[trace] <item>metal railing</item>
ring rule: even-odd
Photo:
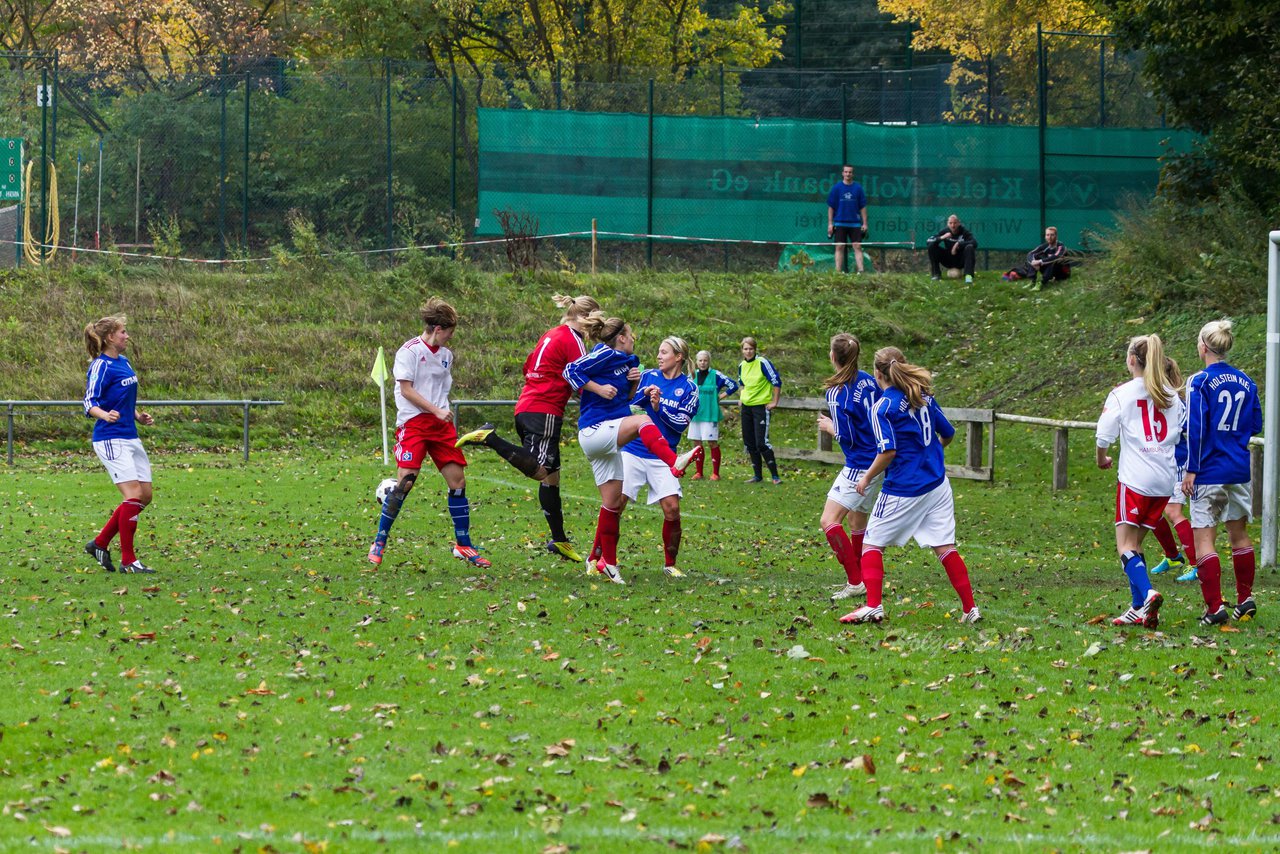
[[[283,405],[283,401],[265,400],[138,400],[137,405],[141,407],[165,407],[188,406],[192,407],[225,406],[235,406],[243,409],[243,459],[248,462],[250,449],[250,409],[254,406],[274,406]],[[14,459],[14,435],[16,410],[20,408],[74,408],[83,411],[83,402],[78,400],[41,401],[1,400],[0,407],[4,407],[7,423],[7,464],[12,466]]]

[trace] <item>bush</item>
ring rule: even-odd
[[[1276,217],[1259,209],[1237,188],[1198,208],[1160,199],[1148,207],[1135,206],[1117,216],[1117,228],[1101,237],[1107,253],[1100,262],[1101,276],[1121,303],[1144,313],[1167,308],[1200,308],[1229,313],[1253,313],[1266,308],[1267,236]]]

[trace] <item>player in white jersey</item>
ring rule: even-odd
[[[397,484],[384,501],[375,540],[368,553],[368,560],[376,565],[381,563],[390,530],[428,455],[446,481],[448,509],[454,525],[455,540],[453,555],[483,569],[491,565],[473,546],[469,533],[470,520],[464,469],[467,463],[462,451],[456,448],[457,434],[449,399],[452,382],[453,353],[447,346],[459,322],[456,310],[445,301],[433,296],[420,310],[425,332],[408,341],[397,351],[393,371],[397,409],[396,447]]]
[[[1100,469],[1110,469],[1113,459],[1106,453],[1111,444],[1120,439],[1115,525],[1117,550],[1131,590],[1131,607],[1112,621],[1115,626],[1136,625],[1157,628],[1162,597],[1151,585],[1141,547],[1145,533],[1163,519],[1161,515],[1173,491],[1176,474],[1174,448],[1180,438],[1184,406],[1173,387],[1160,337],[1154,335],[1131,338],[1125,361],[1132,379],[1109,392],[1096,428],[1096,461]]]

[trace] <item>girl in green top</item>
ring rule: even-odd
[[[710,480],[720,480],[721,453],[719,445],[719,423],[722,419],[720,399],[738,390],[739,386],[735,380],[710,367],[710,352],[703,350],[698,352],[695,360],[696,370],[692,379],[698,388],[699,406],[690,423],[687,436],[702,447],[704,442],[709,446],[713,469]],[[702,479],[704,457],[700,455],[697,459],[697,469],[693,479]]]

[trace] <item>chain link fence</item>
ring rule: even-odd
[[[441,76],[426,64],[385,60],[318,62],[227,58],[216,74],[175,77],[141,71],[125,74],[70,67],[50,55],[8,54],[0,71],[0,136],[24,139],[32,171],[24,199],[33,235],[57,243],[59,256],[85,260],[104,250],[187,258],[236,260],[269,256],[274,246],[290,245],[314,226],[315,251],[361,252],[376,259],[399,247],[458,243],[475,236],[478,222],[493,212],[479,210],[482,163],[478,116],[481,109],[735,118],[763,122],[780,119],[837,123],[841,140],[827,160],[858,158],[849,143],[861,126],[914,127],[950,124],[1035,125],[1041,99],[1049,127],[1160,127],[1161,118],[1138,73],[1141,57],[1118,52],[1106,37],[1047,33],[1040,68],[995,61],[979,68],[945,65],[851,72],[703,68],[674,80],[670,72],[585,68],[542,70],[496,66],[457,76]],[[730,264],[724,246],[669,248],[676,264],[715,268]],[[734,162],[768,161],[769,154],[727,137],[724,157]],[[18,258],[8,251],[23,217],[0,217],[0,256]],[[624,242],[609,265],[619,267],[652,261]],[[734,251],[753,265],[777,258],[776,250]],[[467,250],[499,264],[500,250]]]

